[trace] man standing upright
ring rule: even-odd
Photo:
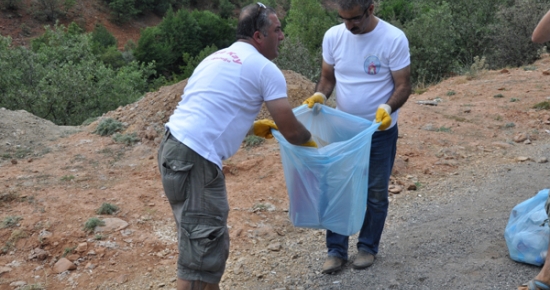
[[[364,192],[368,195],[365,218],[359,234],[357,246],[358,254],[353,263],[354,268],[361,269],[371,266],[379,249],[379,244],[383,230],[388,209],[388,188],[396,151],[398,132],[398,110],[407,100],[411,92],[410,75],[410,57],[408,40],[402,31],[375,16],[373,0],[337,0],[338,15],[342,24],[332,27],[325,33],[322,46],[323,58],[321,76],[316,88],[317,92],[303,102],[311,108],[316,103],[324,103],[335,88],[337,109],[363,118],[381,123],[378,131],[373,134],[372,138],[370,158],[368,188]],[[327,230],[326,241],[328,256],[322,268],[322,273],[332,273],[340,270],[348,259],[348,237]]]
[[[237,151],[246,135],[251,133],[266,138],[272,138],[271,129],[278,129],[291,144],[317,147],[311,139],[311,133],[297,120],[287,99],[286,81],[281,71],[270,61],[278,56],[278,47],[284,36],[275,10],[260,3],[255,3],[242,8],[237,27],[237,41],[229,47],[216,52],[204,59],[197,67],[190,78],[179,103],[166,126],[166,131],[158,152],[158,163],[164,190],[173,212],[178,232],[177,290],[212,290],[219,289],[219,283],[224,272],[229,252],[229,238],[227,223],[229,208],[222,165],[222,161],[230,157]],[[266,119],[254,122],[264,102],[275,122]]]

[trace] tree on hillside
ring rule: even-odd
[[[148,79],[154,72],[151,65],[140,65],[136,62],[132,62],[118,69],[104,65],[92,51],[91,36],[87,34],[70,32],[63,27],[57,25],[52,29],[47,27],[44,35],[34,40],[31,45],[31,50],[24,47],[14,47],[10,45],[11,39],[0,36],[0,70],[4,73],[0,74],[0,107],[5,107],[11,110],[25,110],[42,118],[47,119],[59,125],[78,125],[88,118],[97,116],[123,105],[136,101],[142,94],[148,90]]]
[[[290,37],[298,38],[301,42],[305,44],[308,49],[311,53],[316,53],[321,47],[324,34],[329,28],[337,23],[335,15],[329,13],[324,9],[319,0],[291,0],[291,6],[285,19],[285,34]]]
[[[531,36],[534,28],[542,17],[550,8],[550,4],[548,1],[528,0],[516,0],[512,6],[501,6],[498,10],[496,14],[498,22],[490,26],[490,38],[491,42],[490,47],[494,49],[488,60],[491,67],[519,66],[531,63],[540,57],[540,50],[542,45],[531,42]]]
[[[179,67],[184,65],[182,57],[183,53],[186,52],[194,56],[201,51],[200,28],[198,23],[188,11],[184,9],[174,12],[170,9],[159,25],[155,27],[148,27],[143,31],[134,54],[137,60],[143,63],[149,63],[154,61],[156,64],[156,69],[164,74],[169,75],[174,72],[178,73]]]
[[[456,57],[460,48],[456,44],[458,40],[459,36],[452,28],[453,17],[448,3],[444,2],[440,6],[429,7],[418,17],[405,24],[404,31],[409,41],[411,60],[411,76],[414,83],[420,82],[426,84],[437,82],[452,73],[455,73],[460,70],[461,66]]]

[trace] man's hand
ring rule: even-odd
[[[312,147],[317,148],[318,148],[318,147],[315,141],[311,138],[310,139],[310,140],[305,143],[301,144],[300,146]]]
[[[319,92],[317,92],[303,102],[303,104],[307,104],[309,108],[312,108],[316,102],[317,103],[324,104],[326,101],[326,97],[323,93]]]
[[[375,122],[381,123],[380,127],[379,125],[379,130],[383,131],[387,129],[391,124],[392,123],[391,114],[392,111],[390,106],[386,104],[381,104],[378,108],[376,113]]]
[[[271,120],[267,119],[263,119],[261,120],[255,121],[253,125],[253,131],[254,135],[268,139],[273,138],[273,136],[271,132],[271,129],[279,130],[275,123]]]

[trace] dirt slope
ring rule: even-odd
[[[431,260],[438,261],[445,252],[434,250],[449,242],[447,229],[429,232],[430,237],[416,234],[399,240],[397,249],[393,246],[405,221],[440,220],[452,224],[449,213],[474,218],[481,212],[487,223],[495,222],[490,233],[498,238],[502,219],[519,199],[503,199],[499,213],[482,211],[474,206],[461,206],[459,212],[445,201],[433,211],[426,207],[436,200],[465,201],[481,187],[483,179],[496,168],[506,168],[504,173],[521,168],[547,169],[548,150],[539,150],[550,141],[550,115],[547,110],[534,110],[533,105],[548,100],[550,58],[546,57],[528,68],[513,68],[503,71],[489,71],[470,81],[463,76],[454,77],[427,89],[423,94],[414,94],[401,110],[398,155],[392,181],[392,200],[379,266],[360,273],[347,269],[339,276],[328,276],[318,273],[324,257],[323,231],[295,228],[288,220],[288,202],[278,145],[275,140],[268,140],[259,147],[242,149],[224,163],[231,209],[230,217],[231,253],[222,289],[433,289],[419,273],[414,288],[396,278],[392,280],[382,273],[392,272],[393,267],[412,269]],[[101,137],[92,133],[97,123],[84,127],[59,127],[23,112],[0,110],[0,248],[0,289],[15,289],[21,285],[40,285],[46,289],[136,289],[175,288],[175,267],[177,252],[172,214],[162,191],[156,161],[156,148],[162,127],[178,102],[186,82],[182,82],[146,95],[139,101],[104,115],[128,123],[127,133],[136,132],[143,142],[130,147],[115,143],[110,137]],[[285,71],[291,103],[296,106],[313,92],[314,84],[294,72]],[[92,217],[120,219],[128,224],[110,231],[89,233],[83,230],[84,224]],[[525,274],[523,265],[509,262],[505,251],[499,250],[483,259],[484,263],[504,263],[523,279],[529,278],[537,269]],[[396,263],[398,251],[411,254],[422,244],[433,245],[421,256]],[[506,181],[491,183],[504,186],[508,182],[530,180],[532,173],[526,170],[520,175],[506,176]],[[97,210],[105,202],[120,207],[114,216],[96,214]],[[56,273],[56,263],[64,257],[72,262],[76,269]],[[536,193],[533,188],[545,188],[533,181],[521,197]],[[468,231],[457,243],[474,241]],[[438,106],[420,105],[419,101],[436,101]],[[442,282],[446,273],[431,269]],[[455,260],[458,273],[469,273]],[[468,194],[456,194],[458,188],[468,188]],[[425,214],[412,211],[421,208]],[[268,117],[263,110],[259,117]],[[463,247],[466,252],[476,248]],[[467,279],[462,276],[451,281]],[[458,289],[474,289],[465,286]]]

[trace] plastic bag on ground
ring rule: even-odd
[[[549,189],[545,189],[540,191],[534,196],[520,203],[514,207],[510,215],[504,234],[510,256],[513,260],[538,266],[543,265],[547,254],[550,234],[550,229],[546,221],[548,217],[545,208],[545,204],[549,193]]]
[[[380,125],[329,107],[316,104],[311,110],[305,105],[292,109],[299,121],[311,132],[319,148],[305,147],[290,144],[278,131],[273,130],[273,135],[279,142],[283,167],[289,199],[289,216],[294,226],[299,227],[325,229],[344,235],[353,235],[359,231],[363,222],[366,208],[370,151],[372,135]]]

